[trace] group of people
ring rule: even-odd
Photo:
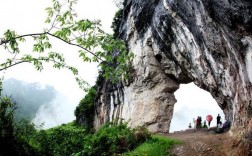
[[[208,128],[206,127],[210,128],[211,123],[212,119],[213,119],[211,115],[207,115],[206,117],[206,121],[205,119],[202,126],[202,117],[200,116],[199,115],[195,121],[195,118],[193,118],[194,127],[193,128],[199,129],[200,128]],[[220,128],[222,127],[221,116],[218,114],[217,118],[216,116],[217,122],[217,127],[221,127]],[[192,128],[191,122],[190,124],[189,122],[189,128]],[[208,126],[207,127],[206,122],[208,122]]]
[[[208,128],[206,127],[210,128],[211,122],[213,118],[211,115],[207,115],[206,117],[206,121],[205,119],[202,126],[202,117],[200,116],[199,115],[195,121],[195,118],[193,118],[194,127],[192,127],[191,123],[189,123],[189,128],[196,128],[196,129],[203,128]],[[229,129],[231,126],[231,122],[229,121],[227,121],[223,124],[221,120],[221,116],[218,114],[216,118],[217,122],[217,124],[215,130],[216,133],[223,133],[225,129]],[[208,126],[207,127],[206,122],[208,122]]]

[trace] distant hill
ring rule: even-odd
[[[18,109],[16,110],[15,115],[15,119],[18,120],[25,118],[30,120],[34,118],[40,106],[44,104],[48,103],[54,99],[57,93],[57,92],[54,87],[47,85],[42,85],[39,83],[29,83],[17,80],[12,78],[13,79],[10,79],[4,80],[3,85],[3,95],[11,97],[17,104]]]

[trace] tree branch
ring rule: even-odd
[[[7,69],[13,66],[23,63],[28,62],[26,63],[30,63],[30,61],[26,60],[22,60],[24,61],[17,62],[6,67],[0,69],[0,71],[6,70]]]
[[[63,39],[48,32],[45,33],[60,40],[70,45],[72,45],[80,48],[91,54],[101,61],[105,61],[102,59],[97,55],[93,52],[77,44],[69,42]]]
[[[27,34],[15,37],[14,39],[18,39],[26,37],[37,36],[45,35],[46,34],[53,37],[58,39],[70,45],[78,47],[84,50],[97,58],[98,60],[103,61],[105,60],[102,59],[97,55],[93,52],[77,44],[69,42],[49,32],[45,32],[43,33],[37,33]],[[5,44],[11,41],[9,40],[5,40],[5,42],[2,42],[0,44],[1,45],[5,43]]]
[[[54,59],[51,59],[46,57],[42,57],[40,58],[32,58],[35,60],[48,62],[49,61],[55,63],[63,63],[63,67],[66,68],[72,68],[72,67],[68,65],[64,62],[59,62]],[[18,62],[16,62],[10,65],[2,68],[0,68],[0,72],[1,71],[5,70],[13,66],[23,63],[32,63],[32,60],[29,60],[16,59],[16,61],[18,60]]]

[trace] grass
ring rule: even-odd
[[[181,142],[177,140],[171,139],[164,136],[154,135],[152,138],[138,147],[133,151],[129,152],[124,154],[124,156],[165,156],[169,155],[168,149],[169,150],[173,145],[177,144],[180,144]]]

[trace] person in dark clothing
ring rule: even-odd
[[[199,126],[201,129],[202,125],[202,119],[200,115],[199,117]]]
[[[219,125],[221,120],[221,117],[218,113],[217,120],[217,128],[218,126]]]
[[[196,129],[199,129],[199,115],[196,120]]]
[[[203,124],[204,122],[203,128],[207,128],[206,121],[205,119],[204,121]]]
[[[202,122],[201,124],[202,120],[201,116],[198,116],[197,119],[196,123],[196,127],[197,129],[201,128],[202,124]]]

